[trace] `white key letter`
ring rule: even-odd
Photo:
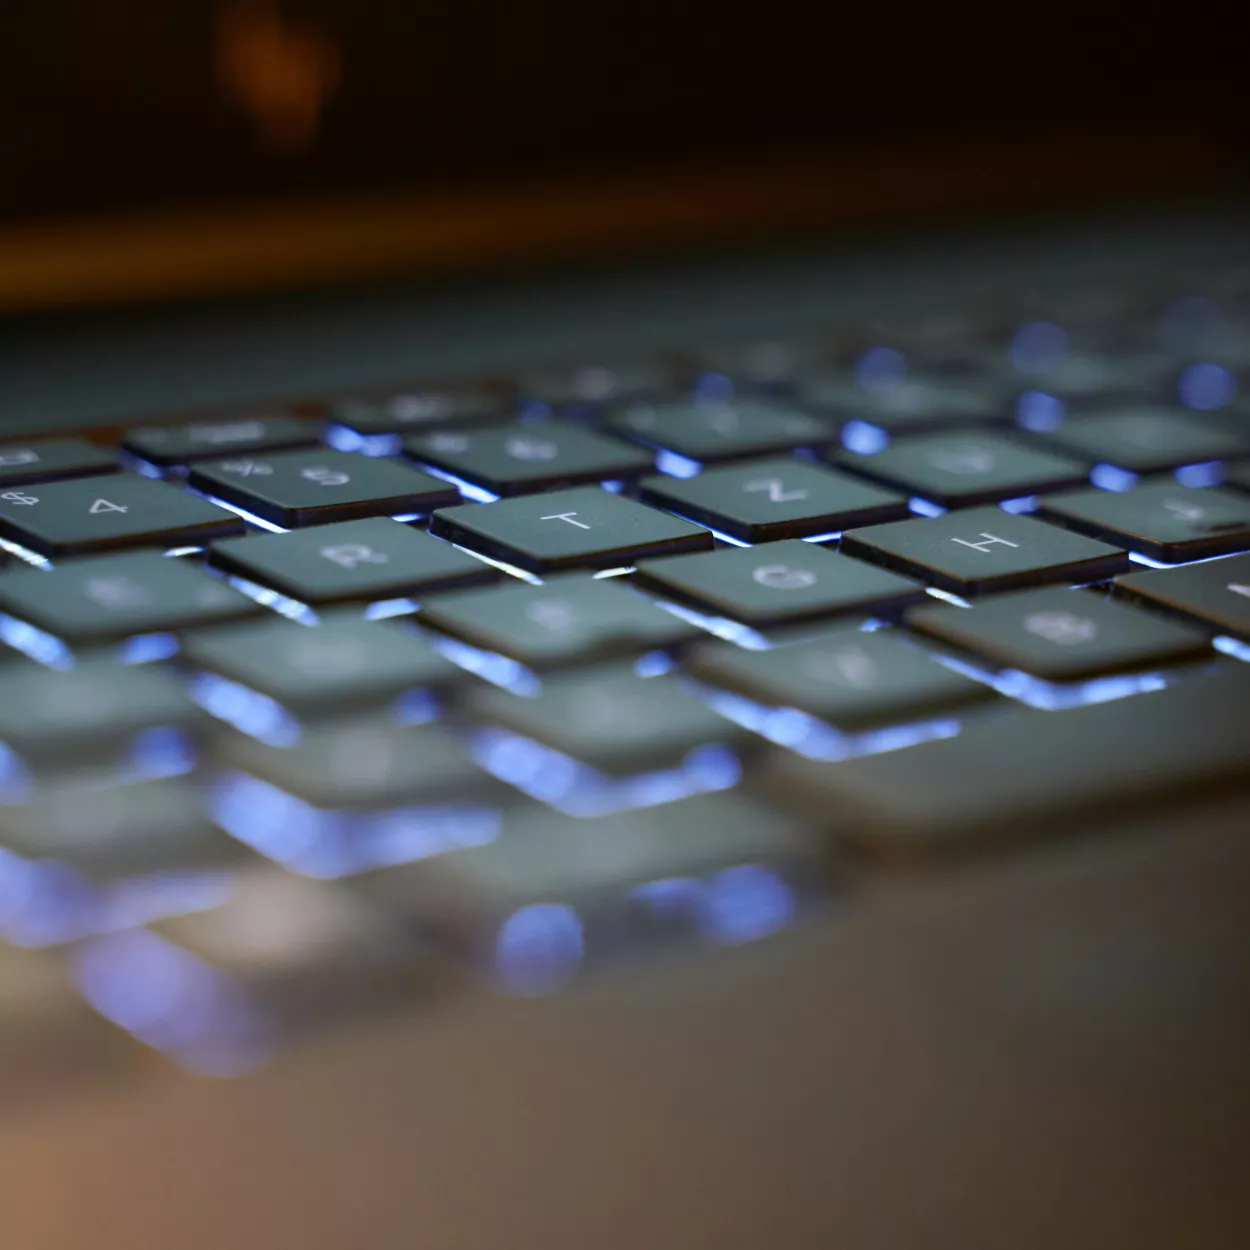
[[[979,536],[985,541],[975,542],[954,537],[951,541],[979,551],[985,554],[989,553],[989,548],[995,544],[999,544],[1018,549],[1019,545],[986,532],[982,531]]]

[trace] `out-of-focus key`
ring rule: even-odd
[[[800,383],[797,393],[804,406],[826,414],[842,423],[861,422],[887,432],[917,433],[954,427],[979,426],[1007,420],[1009,405],[998,389],[957,381],[901,379],[894,384],[867,390],[842,376],[814,377]]]
[[[503,989],[526,996],[553,992],[574,977],[581,966],[679,935],[728,944],[774,934],[794,921],[805,892],[823,875],[822,851],[798,823],[735,795],[700,797],[634,812],[585,821],[532,810],[513,814],[497,842],[361,878],[356,884],[365,894],[436,937]]]
[[[120,468],[114,455],[80,438],[65,438],[18,444],[0,445],[0,493],[11,487],[113,472]]]
[[[501,396],[485,390],[439,391],[417,389],[382,395],[345,397],[333,403],[330,416],[332,422],[364,438],[408,433],[429,428],[473,426],[504,421],[508,414]]]
[[[220,906],[139,929],[98,937],[79,945],[72,957],[73,975],[83,996],[102,1016],[185,1067],[215,1075],[228,1075],[254,1067],[284,1041],[304,1032],[348,1022],[363,1012],[420,1002],[436,982],[430,957],[395,922],[365,900],[326,883],[309,881],[265,867],[242,872]]]
[[[994,597],[970,610],[946,605],[914,609],[907,614],[907,624],[917,631],[985,658],[993,664],[1052,681],[1068,681],[1202,658],[1210,654],[1209,639],[1201,632],[1134,609],[1100,595],[1078,593],[1065,589],[1047,588]]]
[[[711,684],[767,706],[798,709],[849,732],[945,712],[996,697],[990,687],[938,663],[925,650],[907,643],[888,630],[866,632],[856,629],[837,629],[804,642],[754,652],[719,642],[698,649],[684,665],[692,674]]]
[[[1077,418],[1063,424],[1045,436],[1049,444],[1091,462],[1104,462],[1135,472],[1152,472],[1193,463],[1250,453],[1250,444],[1218,426],[1181,413],[1146,408]]]
[[[703,635],[703,631],[653,604],[649,599],[612,579],[567,578],[542,586],[513,583],[439,596],[421,609],[420,622],[487,651],[497,652],[537,670],[603,661],[672,647]]]
[[[1113,590],[1116,594],[1149,607],[1195,621],[1219,633],[1250,641],[1250,554],[1230,556],[1172,569],[1130,574],[1116,579]]]
[[[200,459],[310,445],[318,442],[319,424],[281,411],[206,418],[185,424],[132,429],[124,436],[123,447],[144,460],[159,466],[179,465]]]
[[[1042,515],[1069,528],[1163,561],[1193,560],[1250,548],[1250,500],[1230,490],[1186,488],[1170,481],[1151,481],[1124,492],[1092,490],[1049,496],[1041,504]]]
[[[828,828],[854,837],[873,849],[913,856],[981,845],[990,848],[1029,833],[1059,836],[1066,816],[1119,811],[1134,804],[1155,805],[1171,796],[1250,782],[1250,736],[1243,732],[1250,703],[1250,670],[1234,664],[1218,674],[1194,677],[1160,691],[1059,712],[1023,711],[966,725],[958,735],[888,753],[825,764],[778,751],[760,784],[765,795]]]

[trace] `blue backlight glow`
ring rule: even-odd
[[[879,391],[888,389],[903,381],[907,373],[907,362],[903,352],[887,346],[875,346],[864,351],[855,362],[854,371],[856,383],[864,390]]]
[[[185,775],[197,764],[197,754],[193,740],[184,730],[168,726],[153,726],[138,733],[131,742],[128,772],[133,778],[152,779]]]
[[[684,606],[666,600],[654,599],[653,604],[709,633],[749,650],[766,650],[773,646],[772,641],[745,624],[725,618],[706,615]]]
[[[1180,375],[1177,381],[1177,393],[1182,405],[1196,411],[1213,411],[1227,406],[1236,398],[1238,391],[1236,376],[1233,372],[1217,364],[1209,362],[1200,362],[1188,366]]]
[[[232,725],[241,732],[269,745],[282,748],[293,747],[301,738],[301,729],[297,719],[273,699],[242,684],[208,672],[195,674],[190,683],[189,694],[198,704],[216,718]]]
[[[702,466],[699,461],[683,456],[670,450],[661,448],[657,450],[655,457],[655,467],[658,472],[665,475],[685,479],[692,478],[700,473]]]
[[[398,454],[402,450],[403,438],[398,433],[365,435],[338,423],[332,423],[327,426],[325,440],[330,447],[340,451],[359,454],[369,457],[384,457]]]
[[[48,667],[62,671],[73,669],[75,661],[70,648],[60,639],[28,623],[4,614],[0,614],[0,639],[19,652]]]
[[[1174,478],[1182,485],[1193,488],[1203,488],[1217,485],[1224,480],[1225,470],[1223,463],[1219,461],[1209,461],[1182,466],[1174,471]]]
[[[884,450],[890,444],[890,436],[887,431],[876,425],[857,419],[849,420],[843,427],[839,435],[842,446],[851,452],[862,455],[872,455]]]
[[[1016,420],[1021,427],[1036,432],[1046,432],[1058,428],[1065,419],[1066,409],[1065,404],[1057,397],[1041,391],[1026,391],[1017,398],[1015,410]]]
[[[1130,490],[1138,481],[1137,474],[1109,464],[1096,464],[1091,468],[1089,476],[1091,483],[1098,488],[1113,492],[1122,493]]]
[[[245,578],[232,575],[226,579],[233,587],[263,606],[297,623],[309,626],[313,626],[319,623],[319,618],[312,608],[308,605]]]
[[[945,514],[947,509],[936,503],[920,497],[913,497],[908,500],[909,509],[915,514],[928,517],[937,517]]]
[[[421,463],[421,469],[428,474],[446,481],[455,486],[466,499],[481,503],[488,503],[497,501],[501,496],[443,469],[423,463]]]
[[[1087,681],[1059,683],[1049,682],[1013,669],[993,671],[959,658],[938,653],[931,653],[936,661],[992,688],[1005,696],[1040,710],[1052,711],[1112,701],[1162,689],[1168,684],[1168,677],[1161,673],[1145,673],[1099,678]]]
[[[1000,501],[998,506],[1006,512],[1014,514],[1024,514],[1036,511],[1040,505],[1039,497],[1035,495],[1031,495]]]
[[[1238,640],[1228,636],[1221,635],[1213,638],[1212,645],[1218,650],[1240,661],[1250,663],[1250,643]]]
[[[11,540],[5,539],[0,539],[0,549],[7,552],[16,558],[35,567],[50,570],[53,566],[51,561],[46,557],[23,546]]]
[[[584,935],[582,922],[575,909],[565,904],[551,903],[535,903],[521,908],[510,915],[501,925],[496,936],[493,954],[493,972],[501,984],[512,993],[524,996],[540,996],[555,992],[573,979],[581,964],[584,952]]]
[[[781,931],[793,923],[798,908],[793,888],[775,872],[761,865],[743,864],[721,870],[708,879],[700,899],[699,914],[700,929],[706,938],[719,943],[736,944],[761,939]]]
[[[227,502],[221,498],[190,488],[191,492],[200,496],[216,506],[231,512],[237,515],[252,525],[270,532],[279,533],[289,532],[287,528],[272,522],[240,506]]]
[[[1050,370],[1062,363],[1068,353],[1070,345],[1067,333],[1056,323],[1043,320],[1024,322],[1013,333],[1009,348],[1009,357],[1014,368],[1023,373],[1038,373]]]
[[[533,671],[516,661],[496,653],[475,647],[458,639],[442,635],[426,634],[432,646],[455,664],[497,686],[528,697],[536,696],[541,690],[541,681]]]
[[[179,651],[179,643],[177,637],[170,633],[154,633],[142,635],[137,635],[125,641],[118,649],[117,655],[122,664],[135,665],[159,661],[169,658]]]

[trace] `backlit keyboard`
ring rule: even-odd
[[[1043,310],[965,309],[811,330],[790,340],[686,346],[617,366],[589,360],[486,381],[335,397],[99,435],[0,444],[0,1052],[22,1081],[75,1066],[127,1069],[145,1043],[192,1070],[226,1075],[250,1068],[289,1039],[394,1003],[421,1003],[473,981],[513,995],[545,995],[590,970],[682,943],[736,944],[776,933],[832,899],[853,907],[861,874],[1054,837],[1067,818],[1176,801],[1250,779],[1250,272],[1221,272],[1172,296],[1079,291]]]

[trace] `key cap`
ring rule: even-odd
[[[885,853],[912,856],[999,845],[1033,833],[1052,838],[1062,833],[1063,816],[1121,812],[1134,805],[1155,806],[1166,798],[1250,780],[1250,737],[1243,730],[1250,703],[1250,670],[1234,664],[1219,674],[1201,676],[1152,693],[1056,712],[1028,710],[966,724],[958,735],[876,755],[825,764],[778,751],[761,791],[792,811]]]
[[[184,654],[189,663],[265,695],[298,718],[381,708],[410,691],[446,687],[462,678],[464,672],[415,635],[394,625],[357,619],[330,619],[313,629],[279,618],[195,633],[186,639]],[[203,687],[209,697],[219,687]],[[221,696],[229,702],[230,691]]]
[[[703,631],[659,607],[616,579],[570,578],[539,587],[510,581],[498,586],[439,596],[421,609],[420,622],[488,651],[497,652],[539,671],[604,661],[672,647],[704,635]]]
[[[520,404],[523,409],[534,403],[544,404],[563,415],[585,417],[611,402],[635,400],[671,389],[674,378],[671,370],[658,362],[637,361],[613,366],[587,365],[565,370],[548,370],[524,375],[519,384]]]
[[[818,375],[801,382],[796,395],[803,406],[825,414],[838,422],[861,421],[892,433],[907,434],[957,427],[979,426],[1006,421],[1011,407],[998,389],[961,381],[903,379],[892,385],[870,390],[839,376]]]
[[[1250,462],[1234,465],[1228,468],[1225,480],[1229,486],[1250,491]]]
[[[283,453],[262,458],[242,457],[193,467],[188,484],[275,524],[295,528],[366,517],[429,513],[435,508],[459,502],[459,492],[448,483],[397,461],[321,449]]]
[[[566,674],[546,679],[538,696],[526,697],[493,687],[480,686],[468,693],[464,703],[466,714],[481,723],[499,725],[612,776],[625,776],[677,766],[690,751],[707,744],[724,744],[745,740],[742,731],[683,688],[676,679],[665,676],[645,678],[626,670]]]
[[[629,566],[639,558],[712,548],[712,534],[700,527],[595,487],[582,487],[539,496],[439,510],[431,520],[429,532],[520,568],[537,573],[580,568],[597,569]]]
[[[172,485],[129,474],[120,474],[101,479],[90,478],[0,490],[0,532],[26,547],[49,556],[92,554],[129,547],[156,546],[167,548],[194,545],[244,531],[242,520],[229,512]]]
[[[673,511],[743,541],[760,542],[830,533],[855,525],[865,525],[902,518],[910,514],[904,497],[821,467],[788,458],[777,458],[708,470],[689,480],[658,476],[646,479],[639,485],[642,501]]]
[[[239,734],[225,734],[213,743],[218,760],[225,766],[248,773],[318,809],[385,808],[401,804],[426,804],[462,801],[487,802],[509,792],[478,767],[463,744],[440,725],[399,728],[381,718],[358,718],[310,726],[297,745],[287,748],[273,747]],[[233,824],[222,820],[225,827],[238,836]]]
[[[120,468],[115,457],[109,452],[79,438],[66,438],[19,444],[0,445],[0,493],[12,487],[83,476],[115,472]]]
[[[388,518],[372,518],[323,526],[287,534],[257,535],[213,545],[210,561],[222,569],[274,588],[302,603],[317,604],[419,595],[498,579],[499,571],[441,541]]]
[[[331,410],[331,420],[364,437],[402,433],[434,427],[467,427],[507,420],[507,410],[501,396],[485,390],[443,391],[412,390],[375,396],[346,397],[335,402]]]
[[[938,606],[909,610],[906,619],[909,628],[987,659],[994,665],[1023,672],[1050,681],[1068,681],[1203,658],[1210,654],[1209,639],[1201,632],[1124,606],[1100,595],[1050,588],[1001,595],[969,610],[952,606]]]
[[[1088,479],[1085,467],[1072,459],[1033,450],[1001,434],[939,435],[898,441],[879,453],[869,456],[839,455],[837,463],[947,507],[960,507],[1083,484]]]
[[[196,787],[180,777],[107,785],[66,782],[51,784],[20,805],[0,805],[0,843],[30,860],[60,860],[91,881],[104,881],[167,870],[203,868],[238,863],[242,849],[211,821]]]
[[[739,621],[762,626],[843,615],[888,616],[924,598],[924,590],[909,580],[802,540],[785,540],[757,549],[734,549],[641,564],[633,578],[646,591],[700,606]]]
[[[1169,480],[1145,482],[1124,493],[1094,489],[1048,496],[1039,509],[1044,516],[1068,528],[1164,561],[1187,561],[1250,548],[1250,500],[1230,490],[1185,488]]]
[[[1048,443],[1086,461],[1108,463],[1133,472],[1146,473],[1175,468],[1187,464],[1250,454],[1250,442],[1197,418],[1163,409],[1142,408],[1080,417],[1064,423],[1044,437]]]
[[[1023,370],[1015,374],[1015,383],[1075,405],[1157,396],[1166,384],[1170,361],[1160,353],[1117,356],[1078,352],[1067,352],[1051,365],[1038,369]]]
[[[1113,587],[1114,593],[1147,606],[1192,620],[1218,632],[1250,641],[1250,554],[1240,554],[1174,569],[1137,573],[1117,578]]]
[[[494,843],[362,877],[353,885],[373,901],[429,932],[500,988],[526,996],[551,992],[573,978],[582,964],[610,958],[662,938],[689,935],[725,943],[758,938],[785,928],[794,918],[805,895],[825,876],[820,850],[799,823],[736,796],[711,795],[605,817],[578,819],[532,810],[510,814],[502,836]]]
[[[1088,583],[1105,579],[1130,568],[1127,554],[1106,544],[1053,527],[1031,517],[1007,513],[997,508],[985,507],[941,516],[887,524],[846,532],[840,545],[843,552],[884,565],[943,589],[967,596],[1050,582]]]
[[[871,632],[845,628],[830,631],[812,639],[763,651],[752,651],[719,642],[697,649],[684,666],[705,682],[765,705],[796,708],[846,731],[857,731],[954,710],[997,697],[991,687],[937,663],[923,648],[910,645],[888,629]]]
[[[432,465],[498,495],[512,495],[610,479],[631,479],[652,468],[652,456],[637,448],[569,424],[548,422],[533,424],[514,424],[481,431],[439,431],[406,439],[405,454],[418,463]]]
[[[8,1111],[44,1095],[59,1097],[89,1083],[134,1075],[132,1064],[137,1056],[130,1043],[94,1014],[77,993],[62,960],[51,952],[20,950],[0,944],[0,1107]]]
[[[100,1014],[184,1067],[214,1075],[232,1075],[254,1066],[279,1045],[303,1033],[350,1021],[361,1013],[400,1002],[420,1002],[440,980],[424,950],[390,918],[364,900],[327,883],[304,880],[264,867],[240,875],[231,895],[216,908],[87,941],[72,955],[71,966],[82,995]]]
[[[187,561],[167,558],[150,551],[80,560],[49,571],[30,569],[15,571],[0,581],[0,611],[33,625],[72,646],[107,643],[133,635],[171,631],[239,619],[260,612],[260,606],[222,581]]]
[[[224,455],[247,455],[315,444],[319,438],[319,423],[278,411],[205,418],[185,424],[137,428],[126,432],[121,446],[135,455],[157,466],[177,466],[198,460],[218,458]]]
[[[0,670],[0,739],[32,769],[43,771],[113,762],[130,749],[134,736],[150,729],[192,730],[201,724],[202,714],[187,696],[180,683],[168,672],[151,665],[127,667],[103,660],[82,661],[72,672],[61,672],[30,664],[15,664]]]
[[[701,462],[747,456],[798,447],[821,446],[832,442],[835,433],[830,425],[797,409],[755,401],[733,403],[637,405],[608,414],[606,427],[624,436]]]

